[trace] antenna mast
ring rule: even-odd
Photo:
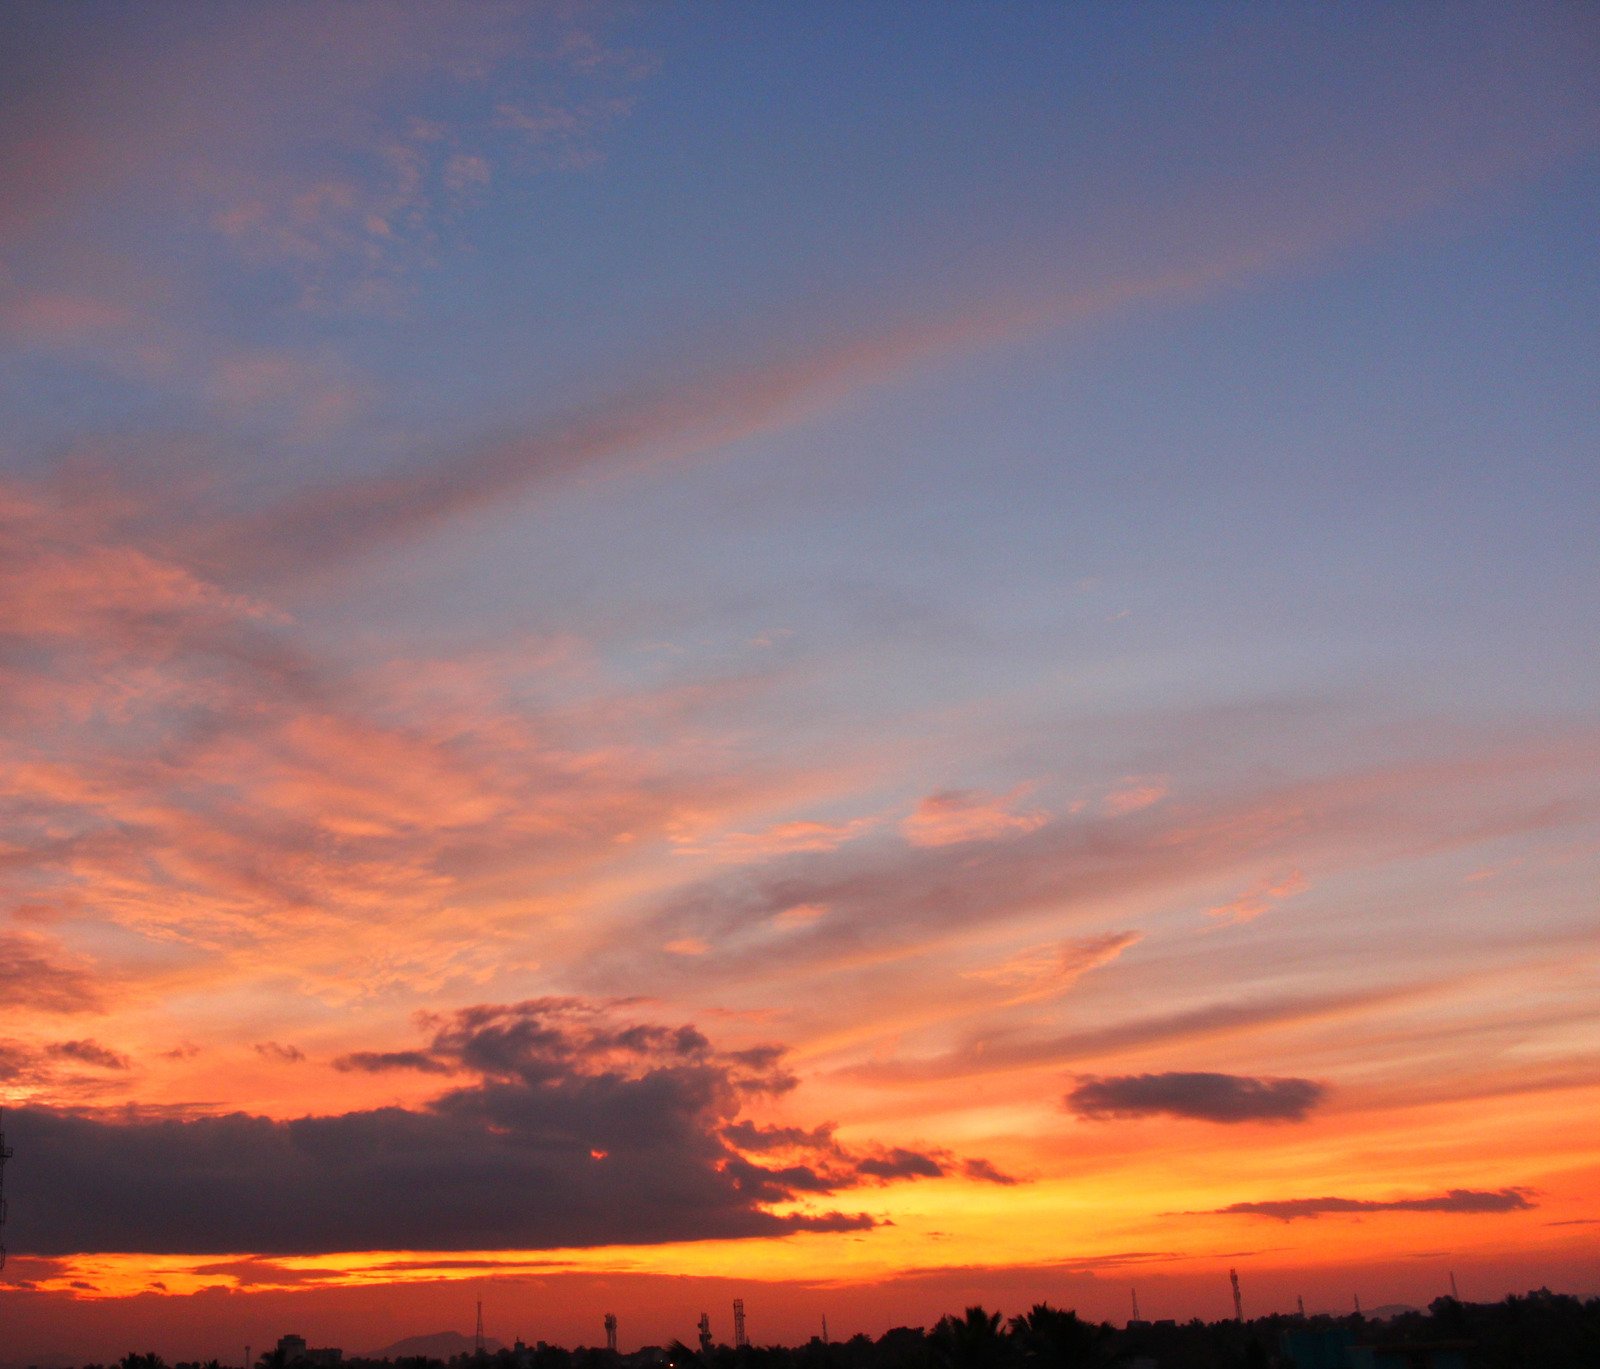
[[[1236,1269],[1230,1269],[1229,1274],[1231,1285],[1236,1321],[1242,1323],[1244,1319],[1242,1312],[1242,1302],[1239,1279]]]
[[[6,1205],[3,1193],[3,1177],[5,1161],[13,1156],[12,1148],[6,1147],[3,1130],[3,1108],[0,1108],[0,1229],[4,1226],[6,1218]],[[4,1268],[6,1256],[5,1247],[0,1240],[0,1269]]]
[[[735,1298],[733,1302],[734,1343],[735,1349],[742,1349],[747,1348],[749,1344],[746,1333],[745,1311],[743,1298]]]
[[[604,1326],[606,1337],[607,1350],[613,1354],[617,1353],[617,1316],[613,1313],[607,1312],[604,1316]]]
[[[476,1305],[475,1350],[475,1357],[480,1361],[486,1356],[486,1346],[483,1321],[482,1304],[480,1299]]]
[[[708,1312],[702,1312],[698,1325],[698,1337],[702,1355],[709,1355],[713,1347],[713,1341]]]

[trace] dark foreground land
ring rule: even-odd
[[[1081,1320],[1075,1313],[1041,1305],[1009,1321],[978,1306],[944,1318],[932,1329],[900,1327],[873,1339],[863,1335],[832,1344],[816,1339],[797,1347],[714,1345],[697,1350],[679,1342],[622,1355],[586,1346],[573,1350],[547,1344],[442,1360],[421,1357],[381,1360],[352,1357],[340,1361],[340,1369],[667,1369],[1600,1369],[1600,1298],[1581,1299],[1543,1289],[1492,1304],[1470,1304],[1443,1297],[1421,1311],[1388,1319],[1274,1316],[1249,1321],[1132,1323],[1123,1329]],[[116,1366],[87,1366],[83,1369],[169,1369],[156,1355],[129,1354]],[[278,1351],[262,1356],[255,1369],[296,1369]],[[205,1365],[177,1364],[170,1369],[223,1369],[215,1360]]]

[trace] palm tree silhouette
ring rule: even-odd
[[[936,1326],[930,1339],[934,1363],[942,1369],[1001,1369],[1010,1359],[1011,1348],[999,1312],[989,1313],[979,1305],[969,1306],[960,1319],[947,1315]]]
[[[1024,1363],[1034,1369],[1096,1369],[1109,1363],[1112,1357],[1110,1328],[1103,1324],[1092,1323],[1079,1318],[1075,1310],[1061,1310],[1045,1302],[1033,1306],[1028,1313],[1011,1319],[1011,1331]]]

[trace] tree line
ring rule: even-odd
[[[547,1345],[439,1360],[415,1356],[392,1361],[350,1357],[344,1369],[1153,1369],[1297,1369],[1292,1351],[1309,1340],[1391,1349],[1413,1364],[1458,1363],[1469,1369],[1596,1369],[1600,1364],[1600,1297],[1582,1298],[1541,1289],[1490,1304],[1465,1303],[1445,1296],[1426,1309],[1379,1322],[1356,1316],[1271,1316],[1248,1320],[1133,1323],[1121,1329],[1042,1302],[1010,1320],[979,1305],[941,1318],[933,1328],[897,1327],[874,1339],[863,1334],[832,1343],[815,1338],[802,1345],[692,1348],[680,1341],[623,1355],[597,1348]],[[217,1361],[167,1363],[155,1353],[129,1353],[113,1366],[85,1365],[82,1369],[228,1369]],[[251,1369],[295,1369],[275,1350],[262,1355]]]

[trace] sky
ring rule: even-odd
[[[623,1348],[682,1337],[742,1295],[757,1343],[924,1324],[974,1301],[1011,1313],[1043,1298],[1098,1318],[1227,1316],[1237,1267],[1248,1313],[1386,1304],[1548,1287],[1598,1294],[1600,1047],[1600,631],[1600,385],[1600,21],[1582,4],[1166,5],[22,4],[0,16],[0,1097],[9,1146],[0,1313],[16,1363],[63,1364],[141,1349],[232,1363],[290,1330],[353,1353],[446,1328],[585,1344],[616,1311]]]

